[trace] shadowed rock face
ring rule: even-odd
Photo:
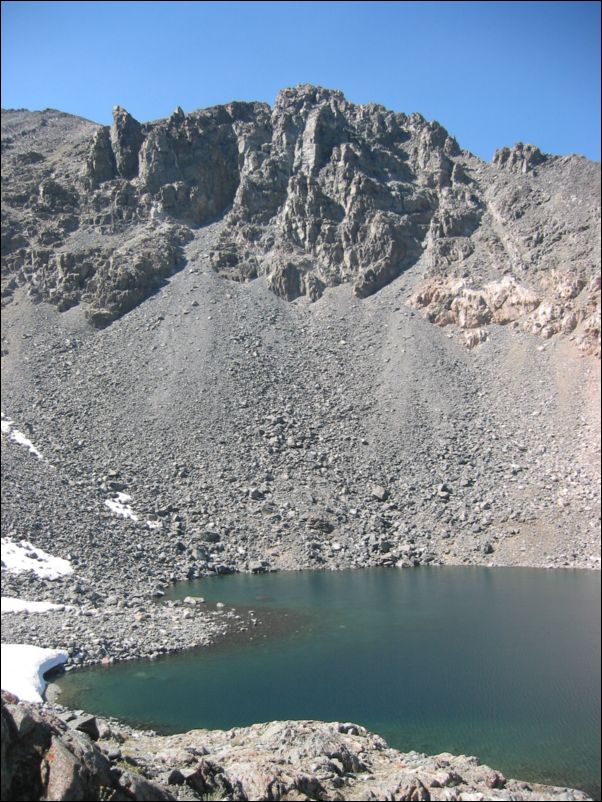
[[[578,282],[584,293],[544,316],[551,325],[524,320],[526,326],[573,335],[586,351],[599,352],[599,291],[592,282],[599,262],[599,181],[596,166],[579,157],[553,158],[524,143],[497,151],[490,166],[462,150],[442,126],[415,114],[409,116],[372,104],[359,106],[349,103],[340,92],[304,85],[281,91],[273,108],[261,103],[233,103],[185,114],[179,106],[170,118],[142,125],[121,107],[114,107],[110,129],[55,112],[7,112],[4,127],[3,294],[8,298],[16,286],[25,283],[36,297],[56,303],[61,310],[84,302],[91,323],[105,325],[140,303],[185,263],[182,247],[203,224],[224,217],[224,227],[211,255],[214,271],[242,282],[265,275],[271,289],[282,298],[317,300],[327,287],[349,282],[360,299],[374,294],[414,264],[423,264],[425,284],[418,293],[423,299],[439,293],[441,277],[478,293],[488,283],[511,277],[522,293],[533,293],[541,304],[558,306],[558,286]],[[427,302],[424,312],[439,322],[450,317]],[[131,242],[143,242],[143,259],[131,258]],[[417,295],[414,305],[424,307]]]
[[[168,791],[138,775],[112,768],[110,761],[84,732],[66,725],[63,721],[33,705],[18,702],[17,698],[3,691],[1,715],[2,737],[2,788],[1,799],[13,802],[41,800],[121,800],[170,800],[175,799]]]
[[[140,123],[133,118],[126,110],[118,106],[113,109],[113,122],[110,129],[110,138],[111,148],[115,157],[117,171],[120,176],[126,179],[131,179],[138,175],[138,156],[144,137]]]

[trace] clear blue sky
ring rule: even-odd
[[[112,105],[122,105],[141,121],[166,116],[179,104],[187,111],[236,99],[273,102],[278,89],[300,83],[313,83],[342,90],[350,101],[361,103],[373,101],[406,113],[417,111],[442,123],[464,147],[489,160],[497,147],[530,141],[549,153],[580,153],[594,159],[600,159],[600,4],[596,2],[305,2],[2,2],[2,107],[38,109],[53,107],[100,122],[109,123]]]

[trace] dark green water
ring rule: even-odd
[[[511,777],[580,788],[600,799],[600,574],[592,572],[446,567],[407,570],[375,569],[338,572],[294,572],[259,576],[241,575],[185,583],[170,593],[172,599],[192,594],[254,609],[265,624],[240,638],[213,648],[167,657],[154,662],[141,661],[71,673],[60,680],[61,703],[172,732],[199,727],[223,728],[276,719],[313,719],[355,721],[384,736],[392,746],[404,750],[473,754]]]

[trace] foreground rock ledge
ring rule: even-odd
[[[14,696],[2,692],[2,800],[170,800],[174,799],[279,800],[586,800],[591,798],[579,791],[506,779],[501,773],[479,763],[476,758],[446,754],[428,756],[414,752],[402,753],[388,747],[385,741],[356,724],[309,721],[272,722],[226,731],[197,730],[166,737],[137,732],[105,722],[92,726],[87,718],[85,730],[100,738],[97,744],[77,727],[82,717],[63,716],[69,723],[37,706],[19,702]]]

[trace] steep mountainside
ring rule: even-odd
[[[76,573],[52,581],[4,571],[7,591],[16,596],[79,603],[112,616],[116,589],[134,609],[173,579],[215,572],[276,568],[477,563],[599,567],[600,381],[599,166],[578,156],[554,157],[525,144],[499,150],[490,165],[462,150],[440,125],[375,106],[353,106],[338,92],[303,86],[282,91],[272,109],[261,103],[236,103],[142,124],[117,107],[110,129],[56,111],[3,113],[2,284],[3,537],[27,542],[71,561]],[[100,646],[88,632],[92,624],[73,616],[73,643],[85,641],[84,660],[125,653],[127,637]],[[13,617],[6,634],[63,647],[62,623],[48,620],[35,629]]]

